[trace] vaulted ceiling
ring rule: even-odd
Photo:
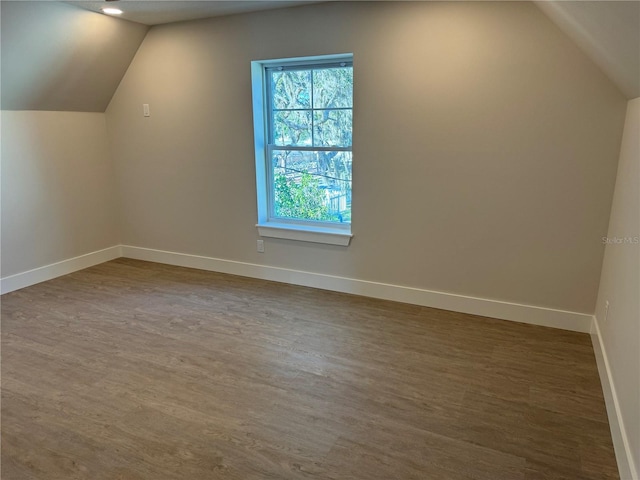
[[[570,37],[611,79],[628,98],[640,97],[640,1],[537,1],[536,5]]]
[[[125,21],[91,12],[59,2],[1,1],[1,106],[3,110],[35,110],[104,112],[107,106],[145,36],[149,27],[141,24]]]
[[[161,0],[120,0],[117,5],[124,12],[121,18],[151,26],[160,24],[226,15],[289,7],[320,2],[316,0],[259,0],[225,1]],[[105,5],[104,1],[81,0],[79,1],[67,1],[67,3],[99,13]]]
[[[122,19],[95,13],[105,2],[73,1],[68,2],[23,0],[15,1],[1,0],[1,108],[10,110],[104,111],[148,30],[149,25],[299,5],[317,1],[187,1],[121,0],[118,4],[125,12]],[[596,63],[627,98],[640,97],[640,1],[603,1],[537,1],[538,7]]]

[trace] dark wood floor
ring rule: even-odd
[[[617,479],[610,433],[590,339],[587,335],[176,267],[121,259],[2,296],[2,480],[52,479],[150,479],[360,479],[365,480],[452,479]]]

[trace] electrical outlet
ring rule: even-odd
[[[264,253],[265,249],[264,248],[264,240],[260,239],[258,240],[257,241],[257,252],[262,253]]]
[[[609,308],[609,302],[608,299],[605,303],[604,321],[605,322],[607,321]]]

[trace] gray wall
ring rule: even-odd
[[[113,166],[109,154],[104,113],[2,111],[1,175],[1,276],[5,277],[99,250],[119,244],[118,227],[116,216]]]
[[[107,123],[121,202],[122,239],[124,244],[235,260],[581,312],[594,312],[603,252],[602,238],[606,233],[627,100],[602,72],[532,4],[520,2],[391,2],[333,3],[152,27],[107,109]],[[265,254],[256,253],[256,214],[250,74],[250,60],[353,51],[355,75],[353,229],[355,236],[349,248],[267,239]],[[142,118],[142,103],[150,103],[152,117]]]
[[[104,113],[79,113],[104,111],[149,27],[115,19],[57,2],[1,1],[2,114],[1,177],[1,275],[5,277],[117,245],[119,241],[113,165],[109,152]]]
[[[146,26],[109,17],[62,3],[47,1],[4,1],[0,2],[1,14],[1,106],[3,110],[34,110],[104,112],[120,81],[148,30]]]
[[[606,246],[596,312],[603,345],[608,358],[612,378],[618,397],[622,422],[626,431],[637,477],[640,466],[640,392],[639,388],[640,374],[640,246],[637,242],[640,237],[640,98],[629,101],[610,221],[607,236],[611,242]],[[609,304],[608,314],[605,316],[605,304],[608,300]]]

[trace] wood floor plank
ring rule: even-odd
[[[617,474],[603,397],[589,335],[234,276],[125,259],[119,259],[2,296],[2,478],[6,480],[83,479],[171,480],[346,479],[461,479],[490,480],[513,479],[616,479]]]

